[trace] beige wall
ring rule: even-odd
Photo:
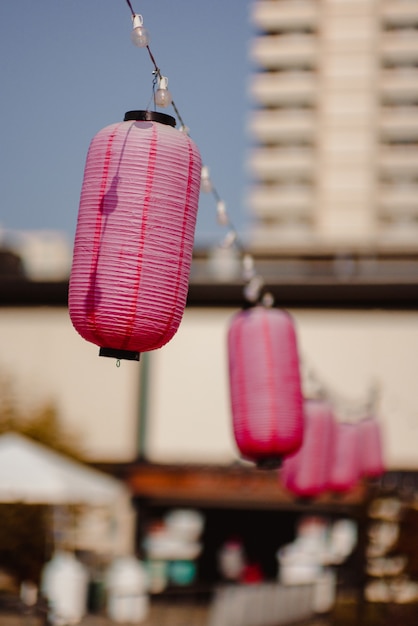
[[[180,328],[170,343],[160,350],[150,354],[150,389],[147,416],[147,434],[146,445],[149,458],[158,461],[181,462],[228,462],[237,457],[230,427],[225,341],[227,321],[234,311],[212,309],[187,309]]]
[[[343,399],[342,409],[365,398],[372,383],[377,382],[380,388],[381,399],[379,405],[379,413],[384,428],[387,463],[394,468],[418,468],[418,395],[416,391],[416,374],[418,366],[418,312],[385,312],[376,310],[367,312],[305,311],[297,313],[297,317],[302,355],[323,381],[337,396]]]
[[[36,308],[2,308],[0,312],[0,370],[12,377],[21,401],[31,406],[50,400],[55,402],[64,422],[81,435],[84,449],[92,460],[124,461],[134,459],[137,443],[137,420],[140,376],[144,363],[123,362],[117,369],[113,359],[98,358],[96,347],[80,338],[71,326],[66,309]],[[294,312],[302,361],[340,401],[336,408],[341,412],[365,400],[372,384],[377,381],[381,389],[379,412],[384,427],[386,456],[389,466],[395,468],[418,468],[418,398],[416,378],[418,367],[418,312],[298,310]],[[150,385],[147,400],[146,450],[150,460],[168,462],[226,463],[238,458],[231,431],[228,391],[226,340],[228,323],[236,309],[186,309],[178,334],[165,347],[149,354]]]
[[[35,407],[50,401],[54,403],[64,424],[73,430],[81,442],[83,450],[91,460],[125,461],[134,458],[136,451],[137,405],[139,372],[138,363],[123,362],[117,369],[113,359],[98,358],[98,347],[83,340],[73,328],[65,308],[36,307],[32,308],[0,308],[0,372],[11,378],[20,403],[27,408]]]
[[[371,386],[377,381],[381,390],[379,412],[384,430],[387,463],[394,468],[418,468],[418,400],[416,377],[418,366],[418,313],[373,311],[357,312],[303,310],[293,312],[297,328],[301,358],[338,400],[337,409],[342,418],[367,399]],[[234,311],[188,309],[179,332],[170,343],[161,350],[151,354],[151,383],[149,403],[147,448],[149,457],[154,461],[190,462],[229,462],[238,456],[231,436],[226,361],[225,341],[228,322]]]

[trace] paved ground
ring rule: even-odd
[[[313,618],[299,626],[418,626],[418,604],[408,605],[381,605],[365,604],[362,610],[352,603],[340,603],[331,615]],[[158,603],[152,606],[149,616],[146,620],[141,622],[138,626],[208,626],[208,610],[207,606],[182,603],[162,604]],[[0,626],[45,626],[45,620],[39,617],[24,615],[0,613]],[[79,626],[115,626],[115,623],[103,615],[89,615],[84,618]]]
[[[140,622],[141,626],[207,626],[207,609],[203,607],[187,606],[152,606],[148,618],[144,621]],[[45,620],[37,616],[10,614],[0,614],[0,626],[44,626]],[[80,626],[115,626],[115,622],[102,615],[88,615],[82,621]]]

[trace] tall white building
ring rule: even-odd
[[[252,183],[249,198],[249,208],[254,220],[252,243],[255,248],[277,250],[278,245],[293,248],[317,246],[335,248],[416,250],[418,246],[418,0],[253,0],[251,18],[255,33],[250,48],[253,71],[250,81],[250,92],[254,108],[249,120],[249,130],[252,142],[248,165]]]

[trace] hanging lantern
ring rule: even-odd
[[[311,498],[316,497],[327,490],[328,486],[335,443],[336,429],[336,424],[333,413],[329,404],[323,400],[307,399],[304,404],[304,415],[305,423],[303,444],[300,449],[295,453],[285,458],[280,473],[280,479],[284,487],[296,495],[303,498]]]
[[[361,420],[358,425],[360,434],[361,458],[361,470],[364,477],[371,478],[375,478],[381,476],[385,471],[385,467],[383,458],[382,439],[382,435],[379,421],[374,416],[370,416]]]
[[[100,355],[139,360],[139,353],[160,348],[171,339],[179,327],[186,302],[200,187],[201,161],[197,148],[187,135],[174,129],[175,119],[169,115],[147,111],[129,111],[123,121],[104,128],[93,138],[88,152],[81,195],[69,289],[69,307],[72,323],[81,336],[100,347]]]
[[[278,467],[282,457],[295,451],[301,446],[303,435],[303,407],[296,336],[292,318],[286,312],[261,306],[256,306],[236,314],[232,319],[228,333],[228,349],[231,409],[233,420],[233,431],[237,445],[243,457],[256,463],[261,467]]]
[[[354,423],[342,422],[337,424],[336,435],[333,458],[331,469],[329,487],[331,491],[341,493],[350,491],[356,485],[360,478],[361,474],[360,440],[358,425]]]

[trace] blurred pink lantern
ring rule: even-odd
[[[341,422],[337,424],[334,452],[331,468],[329,488],[332,491],[341,493],[349,491],[355,487],[359,480],[361,475],[361,463],[360,436],[358,424],[345,422]]]
[[[228,333],[228,344],[230,395],[234,434],[237,445],[243,457],[256,463],[261,467],[278,467],[282,457],[295,451],[301,446],[303,435],[303,406],[296,335],[292,319],[285,311],[260,306],[256,306],[238,313],[232,318]]]
[[[370,478],[375,478],[380,476],[384,473],[385,469],[383,457],[382,440],[382,435],[379,421],[373,415],[363,419],[359,422],[359,426],[361,453],[361,469],[363,476]]]
[[[280,473],[280,479],[284,487],[299,497],[307,498],[316,497],[327,490],[332,465],[336,434],[336,423],[330,406],[325,400],[313,400],[309,399],[304,402],[305,431],[304,438],[301,448],[295,453],[285,458]]]
[[[186,303],[200,188],[201,160],[198,150],[187,134],[174,129],[175,121],[170,115],[147,111],[129,111],[123,121],[104,128],[92,139],[87,157],[81,194],[69,290],[69,307],[72,323],[81,336],[100,347],[100,355],[138,360],[140,352],[160,348],[171,339],[179,327]]]

